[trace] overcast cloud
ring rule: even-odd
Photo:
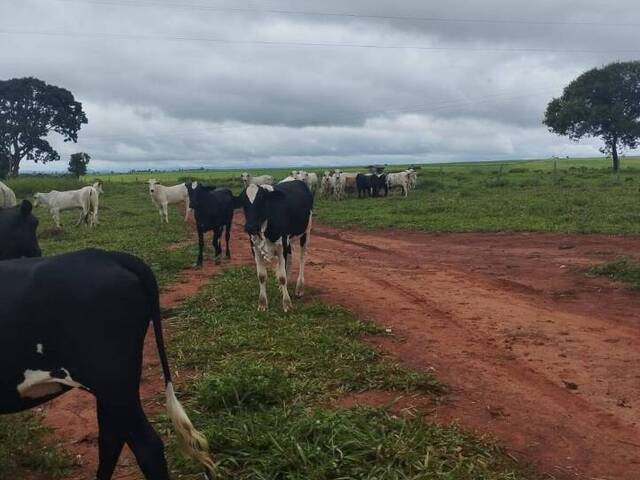
[[[46,169],[64,170],[69,153],[86,150],[93,157],[92,170],[128,170],[133,168],[214,167],[253,167],[488,160],[573,155],[597,155],[601,143],[596,139],[576,144],[547,132],[541,121],[547,102],[582,71],[613,61],[640,58],[640,4],[636,1],[567,0],[543,1],[501,0],[432,2],[400,0],[305,1],[109,0],[3,0],[0,4],[0,78],[34,76],[71,90],[84,107],[90,122],[81,129],[78,145],[53,142],[65,161],[50,165]],[[288,10],[386,16],[440,18],[444,21],[432,21],[270,13],[263,10]],[[435,47],[444,49],[363,48],[215,42],[210,39],[238,42],[261,42]],[[254,11],[218,11],[196,6],[249,9]],[[25,161],[23,171],[42,168]]]

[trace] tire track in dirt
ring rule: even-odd
[[[316,225],[310,256],[309,283],[321,290],[324,299],[341,304],[394,331],[394,339],[372,340],[409,367],[434,370],[437,377],[454,389],[444,406],[427,405],[436,420],[445,423],[454,421],[468,429],[497,437],[515,457],[530,461],[555,478],[637,480],[640,476],[640,403],[640,373],[636,368],[640,361],[640,296],[603,280],[589,278],[571,268],[597,263],[621,254],[640,251],[640,239],[622,237],[515,234],[444,234],[343,232]],[[382,396],[382,404],[390,398]]]

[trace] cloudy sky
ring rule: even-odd
[[[34,76],[71,90],[83,105],[89,119],[76,146],[53,140],[64,160],[46,168],[64,170],[69,153],[82,150],[91,153],[93,170],[128,170],[133,168],[311,166],[347,164],[437,162],[598,154],[599,140],[574,143],[549,133],[540,122],[547,102],[582,71],[612,61],[640,58],[640,3],[635,0],[500,0],[431,2],[415,0],[237,0],[1,0],[0,5],[0,78]],[[23,170],[40,168],[25,161]]]

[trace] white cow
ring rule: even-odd
[[[148,180],[150,196],[153,204],[158,208],[161,222],[169,223],[168,209],[168,205],[172,204],[185,203],[185,215],[184,220],[188,221],[190,207],[188,191],[186,186],[184,183],[169,187],[163,186],[155,179]]]
[[[328,197],[334,194],[335,184],[335,177],[330,171],[325,171],[320,183],[320,192],[323,197]]]
[[[1,182],[0,183],[0,208],[8,208],[16,206],[17,203],[15,193],[8,186]]]
[[[78,225],[84,221],[90,226],[94,226],[94,218],[92,214],[92,205],[94,201],[92,198],[98,194],[92,185],[77,190],[67,191],[58,191],[54,190],[47,193],[35,193],[34,198],[34,207],[41,205],[46,206],[50,212],[57,228],[61,228],[60,221],[60,212],[66,210],[79,208],[81,211],[79,219],[76,225]]]
[[[319,183],[317,174],[312,172],[311,173],[304,171],[295,171],[291,173],[295,179],[303,181],[307,186],[314,195]]]
[[[410,175],[408,171],[403,171],[403,172],[387,174],[387,185],[390,191],[396,188],[401,188],[403,192],[404,197],[408,197],[408,192],[410,188]]]
[[[338,200],[346,197],[349,192],[356,192],[356,181],[357,173],[347,173],[336,171],[335,175],[336,177],[334,194]]]
[[[273,185],[275,182],[274,177],[270,175],[254,176],[246,172],[241,174],[241,178],[245,188],[252,184],[259,185],[257,186],[264,185]]]
[[[409,179],[409,189],[412,190],[416,188],[417,184],[417,172],[412,168],[409,169],[405,171],[408,173]]]

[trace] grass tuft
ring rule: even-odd
[[[634,261],[626,257],[622,257],[598,266],[592,267],[589,271],[590,274],[596,276],[603,276],[615,281],[619,281],[634,289],[640,289],[640,263]]]

